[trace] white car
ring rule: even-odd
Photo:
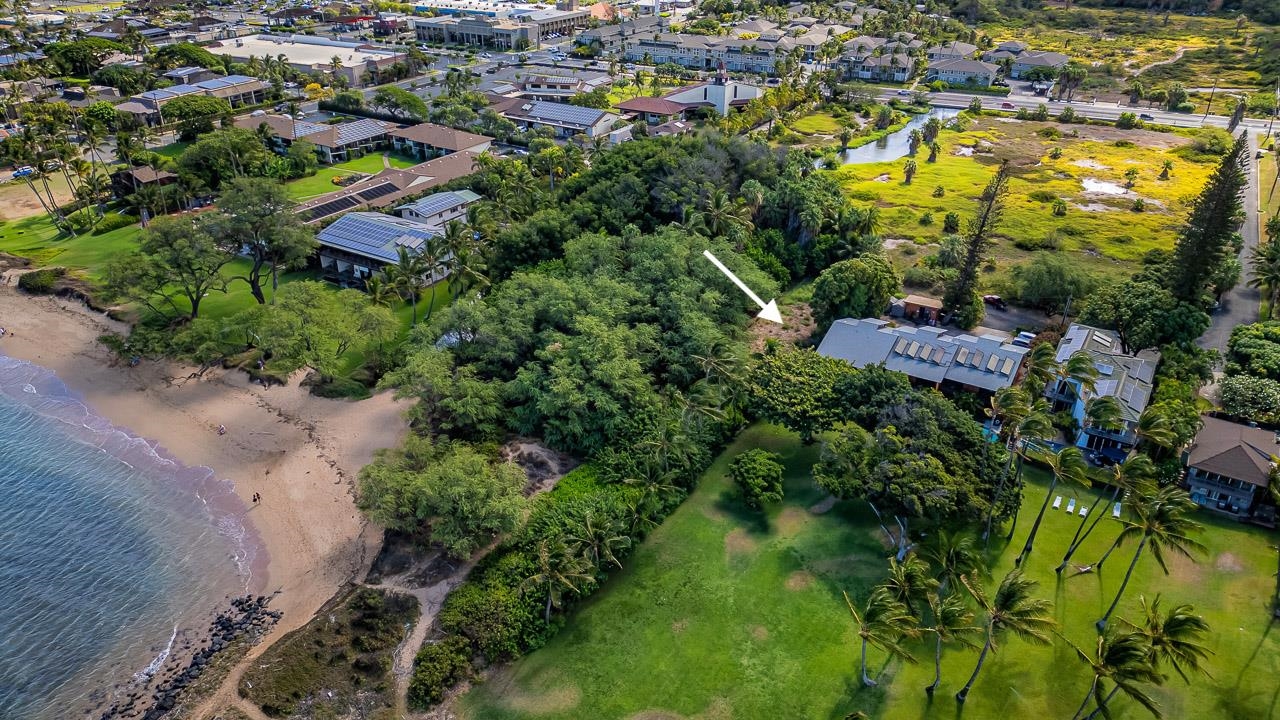
[[[482,52],[481,54],[480,52],[480,57],[487,59],[491,58],[492,56],[490,53],[486,52]]]

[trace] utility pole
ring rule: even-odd
[[[1273,109],[1273,115],[1268,125],[1267,131],[1264,140],[1272,136],[1272,131],[1277,115],[1280,115],[1280,78],[1277,81],[1277,86],[1275,91],[1276,105]]]
[[[1214,96],[1216,92],[1216,79],[1214,79],[1212,88],[1211,89],[1211,94],[1206,107],[1206,111],[1202,119],[1205,120],[1210,112],[1211,107]]]

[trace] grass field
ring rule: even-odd
[[[788,123],[788,127],[794,131],[806,135],[837,135],[843,126],[838,119],[828,113],[816,112]]]
[[[315,175],[287,182],[290,195],[296,199],[303,199],[330,192],[340,188],[331,181],[336,176],[359,173],[372,175],[382,171],[385,167],[384,162],[392,168],[405,168],[419,163],[419,161],[394,153],[371,153],[360,158],[331,165],[322,165]]]
[[[1259,166],[1260,180],[1260,206],[1263,210],[1263,222],[1267,218],[1280,212],[1280,183],[1277,183],[1277,174],[1280,169],[1280,153],[1274,152],[1260,160],[1256,160]]]
[[[884,237],[906,239],[907,251],[894,253],[900,264],[911,264],[916,251],[909,245],[935,242],[944,235],[943,220],[947,212],[957,212],[964,220],[976,212],[976,199],[1002,160],[1010,161],[1012,178],[991,254],[1002,268],[1028,259],[1038,252],[1057,251],[1068,253],[1102,273],[1122,274],[1152,248],[1170,248],[1189,205],[1214,167],[1211,163],[1190,162],[1171,151],[1186,142],[1186,138],[1172,134],[984,118],[963,132],[944,130],[938,141],[942,148],[935,163],[928,163],[926,148],[916,155],[917,172],[910,186],[904,182],[904,159],[882,163],[847,165],[835,171],[848,196],[856,203],[872,202],[881,207]],[[1080,137],[1045,138],[1037,133],[1041,131],[1078,132]],[[1168,180],[1159,179],[1163,160],[1171,159],[1175,165]],[[1055,216],[1052,209],[1057,198],[1067,202],[1066,215]],[[1139,171],[1132,189],[1124,189],[1126,170]],[[1133,210],[1137,197],[1147,203],[1143,212]],[[924,213],[932,214],[932,224],[920,224]],[[1063,152],[1057,160],[1049,156],[1055,146]]]
[[[928,646],[913,642],[910,650],[926,661],[912,666],[873,652],[869,667],[880,676],[880,688],[863,689],[857,677],[858,649],[841,590],[860,600],[884,576],[886,550],[864,503],[841,502],[822,514],[821,493],[808,477],[818,446],[802,447],[791,433],[758,425],[746,431],[712,466],[693,495],[629,557],[624,568],[570,618],[566,627],[542,649],[499,671],[457,703],[462,717],[491,720],[574,718],[646,720],[786,718],[839,718],[860,709],[877,718],[912,720],[962,717],[952,697],[977,661],[974,650],[946,653],[941,691],[931,704],[922,690],[933,678]],[[1140,593],[1164,592],[1164,605],[1192,602],[1212,625],[1211,680],[1196,678],[1191,689],[1175,677],[1154,691],[1168,718],[1263,718],[1280,716],[1280,637],[1267,623],[1275,563],[1272,533],[1202,516],[1209,552],[1197,564],[1173,561],[1171,578],[1162,577],[1150,557],[1140,564],[1118,615],[1132,617]],[[968,718],[1068,718],[1088,689],[1088,672],[1064,641],[1044,649],[1009,638],[989,660],[962,712]],[[1092,624],[1109,601],[1133,549],[1125,546],[1102,573],[1057,580],[1052,570],[1075,527],[1076,518],[1049,511],[1027,569],[1040,584],[1040,595],[1055,601],[1054,615],[1066,637],[1087,647],[1095,637]],[[763,516],[746,511],[734,495],[725,471],[732,456],[755,446],[781,453],[787,461],[786,500]],[[995,578],[1007,572],[1042,497],[1042,478],[1033,472],[1013,550],[1001,551],[993,566]],[[1095,561],[1119,526],[1108,518],[1084,547],[1081,562]],[[1112,703],[1118,720],[1145,717],[1131,702]]]

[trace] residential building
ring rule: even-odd
[[[376,78],[378,73],[405,59],[405,54],[398,50],[364,43],[333,40],[322,37],[296,34],[292,35],[253,35],[215,43],[206,48],[215,55],[225,55],[237,62],[247,62],[249,57],[277,57],[283,54],[290,66],[302,73],[342,76],[349,86],[359,87]]]
[[[113,195],[118,198],[124,198],[133,194],[140,188],[146,186],[161,187],[177,183],[179,179],[178,175],[164,170],[158,170],[149,166],[139,166],[117,171],[111,174],[110,178]]]
[[[380,149],[388,143],[388,133],[396,125],[375,119],[363,118],[354,121],[335,125],[321,125],[319,130],[299,137],[314,144],[321,161],[330,164],[346,161]]]
[[[639,96],[619,103],[616,107],[627,116],[632,118],[641,119],[649,125],[659,125],[682,116],[688,106],[665,98],[659,98]]]
[[[431,189],[475,172],[475,154],[466,150],[433,159],[405,169],[387,169],[332,192],[300,202],[294,210],[307,224],[323,222],[340,214],[356,210],[385,208],[422,194]]]
[[[1079,324],[1071,324],[1059,344],[1055,360],[1061,364],[1078,352],[1087,353],[1093,360],[1097,373],[1094,392],[1085,391],[1075,380],[1058,380],[1045,390],[1054,412],[1069,411],[1079,429],[1074,440],[1076,445],[1110,461],[1119,462],[1124,460],[1137,442],[1136,428],[1140,417],[1150,400],[1159,353],[1149,350],[1133,355],[1123,353],[1119,338],[1113,332]],[[1120,428],[1110,429],[1090,426],[1086,418],[1086,410],[1090,400],[1105,396],[1114,397],[1121,409]]]
[[[939,80],[953,86],[962,86],[985,87],[991,86],[996,79],[999,69],[997,65],[976,60],[962,59],[949,59],[930,63],[926,75],[927,80]]]
[[[191,84],[213,79],[219,77],[217,72],[201,67],[188,66],[174,69],[163,73],[163,77],[178,85]]]
[[[846,318],[834,322],[818,347],[818,354],[843,360],[859,368],[871,365],[883,365],[888,369],[904,373],[914,380],[941,388],[944,383],[967,390],[992,392],[1012,385],[1019,377],[1028,349],[1015,345],[996,335],[949,335],[945,329],[934,327],[897,327],[887,321],[873,318],[859,319]]]
[[[316,234],[322,277],[343,286],[363,287],[368,279],[388,266],[397,265],[401,248],[410,253],[420,253],[429,241],[441,234],[440,228],[393,215],[364,211],[347,213]],[[448,275],[442,271],[434,271],[429,280],[432,285]]]
[[[1203,416],[1203,427],[1182,455],[1187,470],[1184,482],[1193,500],[1203,507],[1241,519],[1251,518],[1260,508],[1261,502],[1268,497],[1267,488],[1273,468],[1273,456],[1280,455],[1280,433],[1209,416]],[[1274,521],[1274,507],[1268,506],[1263,516]]]
[[[504,110],[501,114],[522,128],[548,127],[554,131],[557,137],[570,137],[577,134],[583,134],[590,138],[607,134],[614,123],[621,119],[618,115],[602,110],[544,101],[528,101]]]
[[[493,138],[430,123],[421,124],[390,130],[387,134],[393,147],[400,153],[424,160],[466,150],[478,154],[490,148]]]
[[[612,53],[621,49],[624,44],[632,42],[638,35],[645,34],[651,36],[662,31],[666,24],[666,19],[658,15],[633,18],[623,18],[620,22],[600,26],[584,30],[576,36],[575,43],[581,47],[594,48],[603,53]]]
[[[977,46],[956,40],[927,48],[925,52],[928,60],[932,62],[949,59],[966,59],[972,57],[977,50]]]
[[[448,222],[465,218],[467,213],[467,208],[481,200],[481,196],[469,190],[459,190],[431,194],[413,202],[397,207],[396,211],[401,217],[434,227],[443,228]]]
[[[270,136],[272,149],[281,154],[296,140],[326,130],[327,125],[300,120],[287,115],[269,113],[264,115],[246,115],[236,117],[233,122],[236,127],[257,132],[265,125]]]
[[[867,55],[855,61],[850,55],[845,57],[847,72],[848,77],[875,82],[895,82],[900,83],[907,82],[911,78],[915,68],[915,60],[909,55],[898,53],[889,53],[876,55]]]
[[[727,71],[772,74],[779,59],[797,46],[792,38],[780,36],[771,40],[764,37],[748,40],[735,37],[715,37],[661,33],[650,36],[642,36],[627,44],[624,54],[625,59],[632,62],[672,63],[690,69],[708,71],[723,65]]]
[[[269,85],[258,79],[241,75],[230,75],[188,84],[182,84],[145,92],[131,97],[128,101],[116,106],[117,111],[130,113],[140,120],[151,125],[165,123],[163,105],[177,98],[190,95],[202,95],[226,99],[233,109],[264,102]]]
[[[1010,72],[1010,78],[1020,79],[1038,69],[1043,69],[1056,71],[1060,69],[1070,61],[1069,57],[1063,54],[1054,52],[1025,52],[1014,59]]]

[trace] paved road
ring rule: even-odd
[[[1256,155],[1257,147],[1257,134],[1248,132],[1250,167],[1247,175],[1248,181],[1243,202],[1245,218],[1241,231],[1244,242],[1240,257],[1244,267],[1240,283],[1235,289],[1223,296],[1220,307],[1212,316],[1212,326],[1197,340],[1199,347],[1225,351],[1232,329],[1238,325],[1257,322],[1260,305],[1260,290],[1247,286],[1247,280],[1252,274],[1249,264],[1249,256],[1259,239],[1259,178]]]

